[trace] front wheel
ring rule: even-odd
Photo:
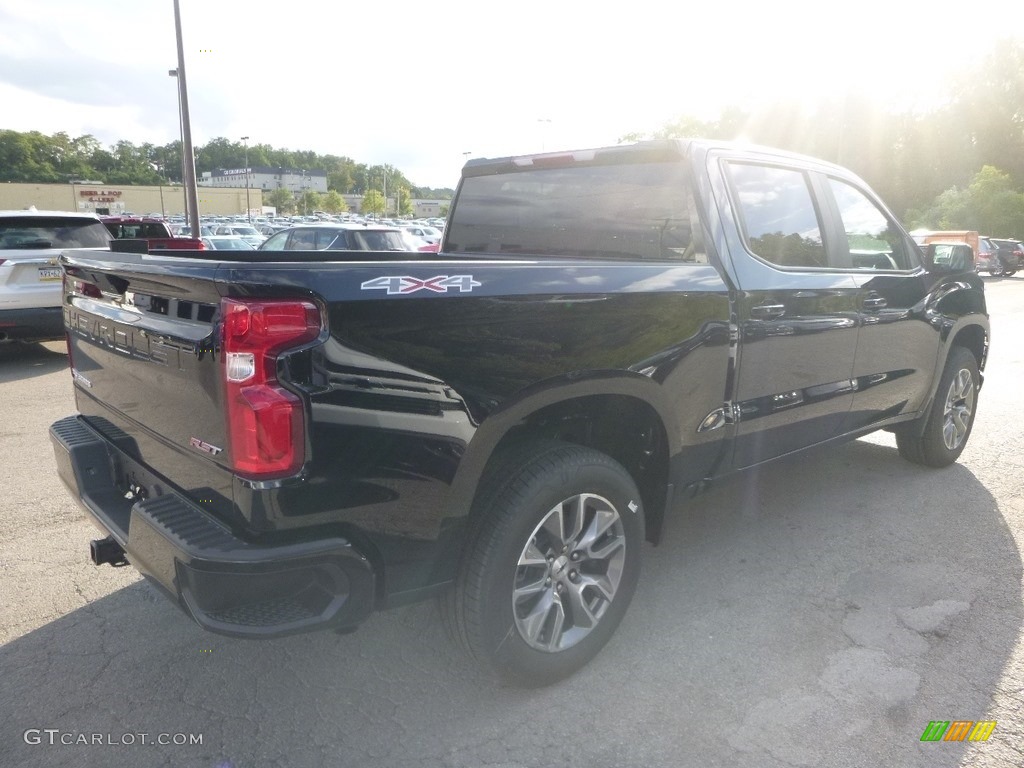
[[[627,470],[609,457],[586,447],[546,442],[517,453],[522,460],[497,463],[503,471],[485,479],[478,496],[466,550],[455,586],[441,605],[451,633],[478,659],[508,682],[525,687],[548,685],[568,676],[589,662],[609,640],[625,614],[637,585],[644,532],[643,511],[638,490]]]
[[[924,428],[921,432],[921,421],[913,421],[896,433],[899,452],[906,460],[932,467],[944,467],[956,461],[964,449],[971,432],[976,411],[977,397],[980,381],[977,360],[967,348],[956,346],[950,352],[932,406],[924,416]]]

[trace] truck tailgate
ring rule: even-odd
[[[216,286],[217,262],[188,259],[163,259],[134,254],[89,254],[69,252],[62,257],[66,274],[63,310],[78,409],[91,426],[105,433],[130,455],[168,474],[168,480],[203,503],[229,511],[231,480],[225,450],[227,429],[217,354],[218,342],[215,323],[220,297]]]

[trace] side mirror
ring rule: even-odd
[[[972,248],[967,243],[931,243],[925,246],[925,264],[928,271],[932,273],[943,274],[951,274],[974,271],[974,257]]]

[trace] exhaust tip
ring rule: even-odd
[[[127,565],[128,561],[124,550],[118,542],[112,537],[109,536],[104,539],[99,539],[91,541],[90,546],[90,556],[94,565],[98,565],[108,564],[115,567]]]

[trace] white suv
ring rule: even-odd
[[[56,259],[63,250],[71,248],[108,248],[111,235],[96,215],[31,209],[18,211],[0,211],[0,341],[35,341],[61,339],[64,335],[62,308],[62,270]]]

